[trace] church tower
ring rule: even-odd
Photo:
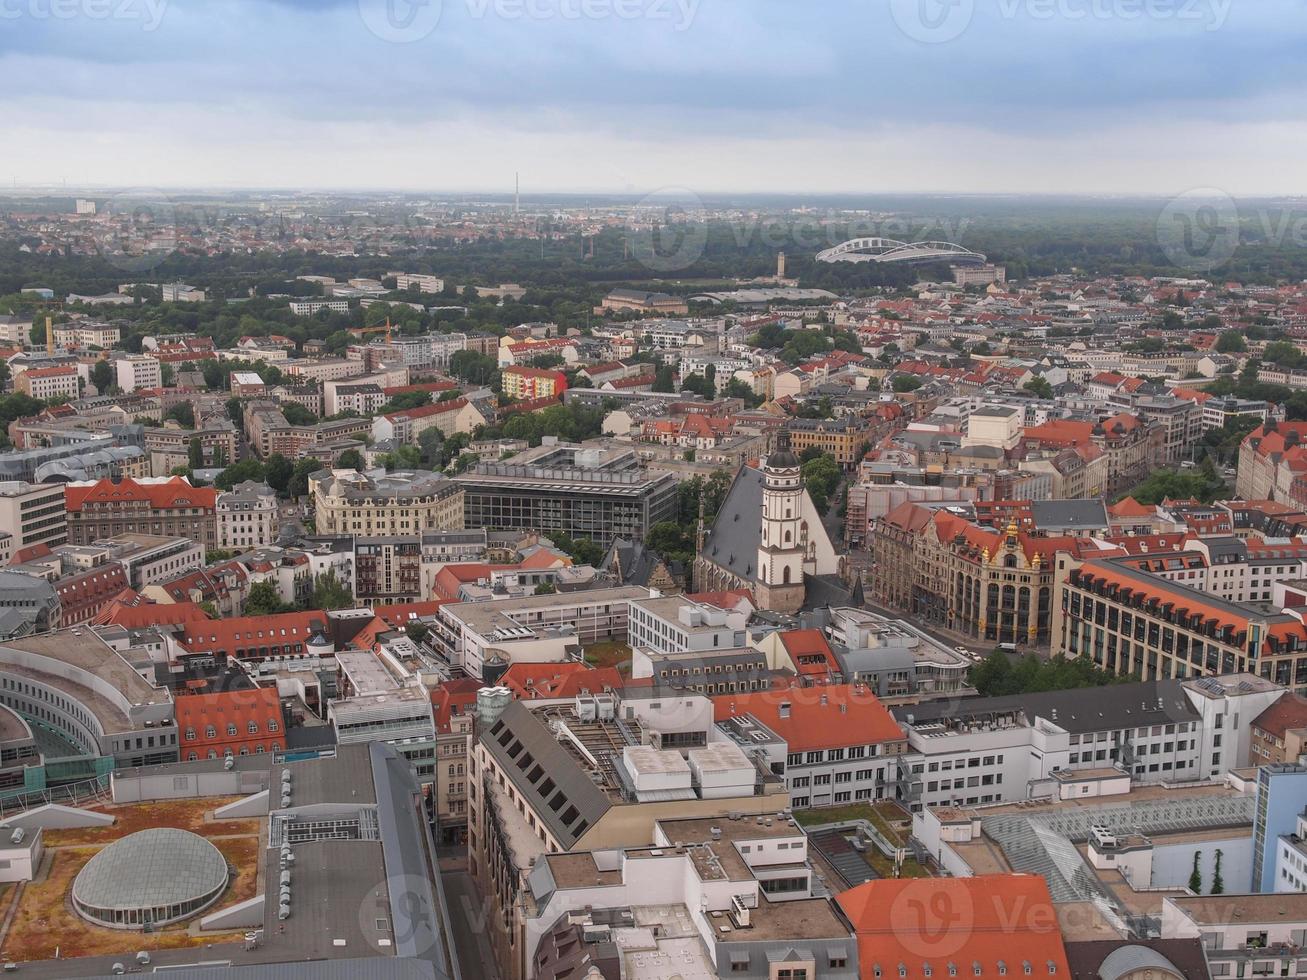
[[[804,569],[807,533],[801,509],[804,495],[799,459],[785,445],[766,459],[763,466],[763,492],[761,534],[758,551],[758,600],[761,608],[787,614],[799,612],[805,598]]]

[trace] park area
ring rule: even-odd
[[[45,851],[36,880],[6,887],[0,897],[4,925],[0,929],[0,960],[18,962],[63,957],[132,954],[147,945],[153,950],[205,945],[235,938],[240,934],[207,933],[201,936],[195,928],[198,918],[154,931],[146,941],[139,932],[108,929],[93,925],[73,911],[69,892],[79,871],[106,845],[146,828],[168,827],[186,830],[209,839],[224,856],[231,872],[230,885],[209,911],[214,911],[256,896],[262,852],[260,820],[211,820],[212,809],[228,801],[180,801],[123,807],[101,806],[89,808],[116,816],[114,826],[49,831],[44,834]]]

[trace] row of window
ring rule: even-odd
[[[252,735],[259,735],[259,726],[257,721],[251,719],[246,726],[247,734]],[[234,723],[228,723],[225,730],[228,737],[235,737],[238,733],[238,726]],[[217,737],[216,726],[210,725],[205,728],[205,739],[212,739]],[[184,737],[186,741],[192,741],[197,738],[195,728],[188,727],[185,731]],[[279,722],[270,718],[267,722],[267,731],[276,733],[279,729]]]

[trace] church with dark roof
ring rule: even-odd
[[[695,591],[752,590],[759,608],[791,615],[804,607],[807,591],[806,578],[839,573],[840,559],[803,482],[799,459],[786,448],[767,457],[760,468],[743,467],[735,477],[694,566]]]

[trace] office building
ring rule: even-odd
[[[35,484],[12,481],[0,483],[0,530],[11,535],[11,551],[16,552],[35,544],[43,544],[51,548],[68,543],[67,516],[63,484]]]

